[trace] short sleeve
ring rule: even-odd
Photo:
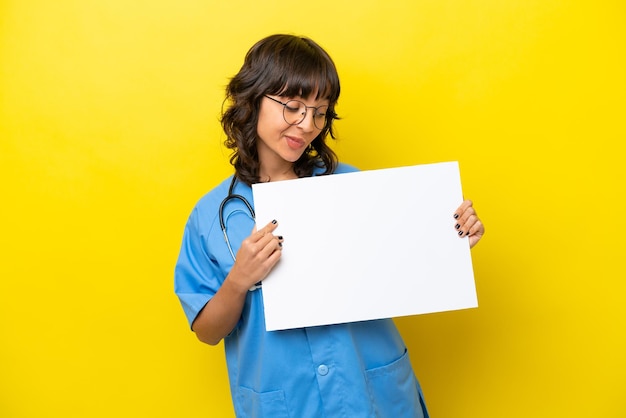
[[[210,257],[207,248],[208,238],[200,229],[198,210],[196,207],[188,219],[184,232],[182,243],[175,269],[175,292],[181,303],[190,327],[199,313],[218,290],[223,280],[221,272],[215,260]]]

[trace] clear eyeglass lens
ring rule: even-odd
[[[314,125],[319,129],[323,129],[326,124],[326,113],[329,106],[321,106],[317,108],[308,107],[308,109],[305,104],[296,100],[290,100],[285,104],[283,113],[285,121],[292,125],[300,124],[304,119],[308,111],[314,112],[313,117]]]

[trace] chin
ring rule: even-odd
[[[301,158],[304,153],[305,152],[302,152],[298,154],[290,153],[289,155],[283,156],[284,157],[282,158],[291,163],[295,163],[296,162]]]

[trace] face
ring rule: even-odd
[[[259,140],[257,144],[258,153],[262,171],[274,171],[292,167],[293,163],[299,159],[313,140],[318,136],[322,129],[316,127],[313,119],[315,110],[307,107],[306,117],[300,123],[293,125],[288,124],[283,117],[284,106],[272,99],[285,103],[293,99],[301,101],[308,107],[317,107],[329,104],[327,99],[315,100],[315,94],[311,94],[312,99],[297,97],[268,96],[273,99],[264,97],[261,101],[257,129]]]

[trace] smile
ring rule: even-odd
[[[303,139],[295,137],[290,136],[286,136],[286,141],[288,146],[292,149],[297,150],[302,148],[305,146],[305,142]]]

